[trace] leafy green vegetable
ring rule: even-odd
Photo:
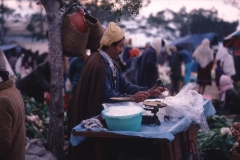
[[[235,140],[231,135],[227,134],[222,135],[221,132],[221,128],[224,127],[230,127],[232,123],[232,121],[228,119],[224,116],[213,115],[213,116],[207,118],[207,120],[210,130],[207,134],[201,131],[198,132],[198,146],[202,159],[213,160],[213,159],[224,160],[231,160],[231,153],[230,151],[236,141]]]

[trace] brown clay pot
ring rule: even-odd
[[[84,16],[84,12],[80,9],[79,10],[69,15],[70,21],[76,28],[79,32],[84,33],[88,32],[87,31],[87,26],[86,21]]]

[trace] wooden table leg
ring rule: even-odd
[[[165,160],[174,160],[174,154],[173,150],[172,143],[167,140],[162,140],[161,145],[161,151],[162,159]]]

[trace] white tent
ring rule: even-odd
[[[15,76],[15,75],[6,57],[5,54],[3,54],[6,64],[7,71],[9,72],[9,76],[14,78]]]
[[[10,77],[15,79],[16,77],[16,76],[8,61],[4,52],[11,49],[16,48],[19,46],[14,44],[10,44],[8,45],[1,45],[0,47],[2,50],[4,54],[3,53],[6,64],[7,72],[8,70],[9,74]]]

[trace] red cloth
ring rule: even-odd
[[[234,52],[234,56],[240,56],[240,48],[236,48]]]
[[[140,55],[140,50],[137,48],[133,48],[135,49],[132,49],[129,51],[130,55],[130,59],[131,59],[136,56]]]

